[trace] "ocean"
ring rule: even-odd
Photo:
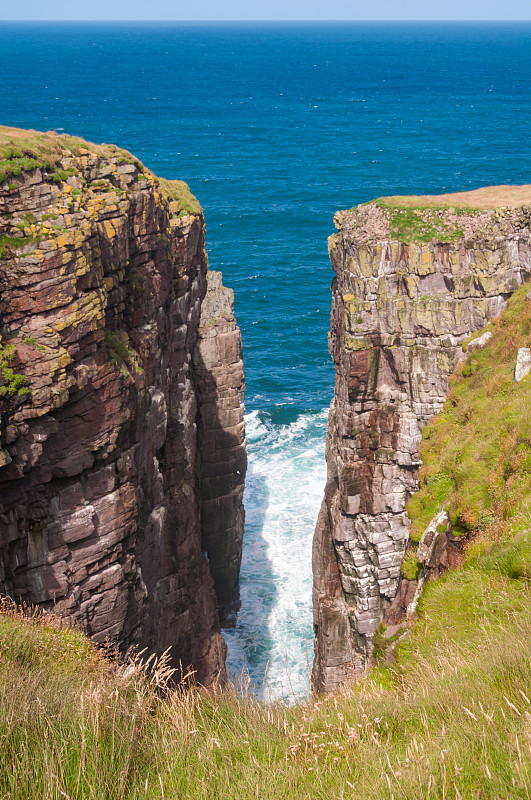
[[[210,264],[234,290],[237,319],[242,329],[247,387],[246,414],[249,449],[249,473],[245,498],[247,521],[241,579],[242,607],[236,628],[227,632],[229,670],[267,696],[291,698],[307,694],[312,660],[311,542],[326,477],[324,451],[327,411],[333,392],[333,370],[327,347],[332,272],[327,255],[327,238],[334,230],[333,213],[381,195],[459,191],[490,184],[531,183],[531,23],[329,23],[0,23],[0,66],[3,124],[69,132],[96,142],[113,142],[132,151],[159,176],[185,179],[204,206]]]

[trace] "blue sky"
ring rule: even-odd
[[[0,3],[0,19],[7,20],[183,20],[321,20],[329,19],[343,20],[411,20],[418,19],[431,20],[438,19],[453,20],[531,20],[531,0],[445,0],[439,3],[432,0],[43,0],[26,0],[20,6],[9,2],[9,9],[2,9]]]

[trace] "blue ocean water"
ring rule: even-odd
[[[163,23],[0,23],[0,66],[3,124],[65,131],[98,142],[114,142],[132,151],[159,175],[186,179],[205,209],[211,267],[223,270],[225,283],[235,289],[237,315],[243,334],[247,384],[246,404],[249,441],[246,542],[242,570],[242,607],[237,628],[228,633],[230,667],[236,674],[245,668],[252,680],[277,694],[299,695],[308,689],[308,667],[312,659],[311,588],[311,539],[325,480],[324,447],[326,412],[333,390],[333,371],[327,351],[331,274],[326,239],[333,231],[333,212],[381,195],[457,191],[494,183],[531,183],[531,23],[263,23],[191,24]]]

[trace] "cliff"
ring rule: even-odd
[[[246,469],[246,453],[243,397],[245,388],[240,331],[234,319],[234,299],[232,290],[223,287],[221,273],[210,271],[208,275],[206,295],[202,307],[198,341],[194,353],[195,380],[198,389],[199,411],[199,439],[201,455],[201,524],[203,548],[207,553],[216,593],[220,618],[224,627],[234,626],[239,605],[239,574],[241,561],[244,524],[243,494]]]
[[[112,146],[96,146],[71,137],[2,128],[0,132],[0,332],[1,457],[0,462],[0,591],[23,602],[47,608],[80,625],[97,641],[109,640],[124,649],[134,645],[156,654],[170,647],[173,664],[194,667],[198,681],[207,685],[223,674],[225,649],[216,608],[237,603],[238,571],[243,531],[242,489],[245,470],[245,439],[243,425],[243,370],[239,332],[217,272],[205,305],[208,275],[204,219],[199,205],[183,182],[159,180],[128,152]],[[218,360],[204,357],[206,337]],[[220,327],[213,311],[218,301],[223,310]],[[213,522],[212,505],[224,514]]]
[[[408,544],[410,524],[405,505],[418,487],[420,432],[433,415],[441,410],[447,394],[449,377],[465,356],[462,346],[466,338],[500,315],[512,293],[531,276],[530,223],[531,187],[494,187],[473,192],[435,197],[385,198],[336,215],[337,232],[330,240],[330,255],[334,270],[330,347],[336,370],[335,396],[331,405],[327,442],[328,479],[314,540],[314,623],[316,636],[314,682],[318,689],[330,690],[362,674],[371,663],[375,632],[383,619],[395,621],[415,599],[417,581],[400,581],[402,561]],[[434,555],[433,538],[441,524],[444,528],[446,558],[453,552],[446,545],[454,538],[445,521],[435,520],[432,536],[418,555],[429,566]]]

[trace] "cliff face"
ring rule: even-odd
[[[500,187],[461,195],[432,198],[390,198],[335,215],[338,233],[330,238],[330,255],[336,275],[333,284],[330,347],[336,370],[335,396],[331,405],[327,443],[328,480],[314,539],[314,623],[316,635],[314,682],[319,689],[330,690],[359,676],[370,664],[374,633],[387,613],[391,621],[399,606],[404,608],[413,598],[400,596],[400,571],[410,529],[405,504],[418,487],[419,449],[422,427],[444,404],[450,374],[464,357],[462,341],[502,312],[510,295],[531,275],[530,228],[530,187]],[[403,591],[415,591],[405,580]],[[435,554],[426,552],[428,562]]]
[[[222,273],[210,271],[207,277],[207,291],[202,307],[198,341],[194,353],[194,370],[199,402],[199,438],[201,454],[201,524],[203,548],[207,553],[218,602],[218,610],[222,626],[234,626],[239,608],[239,581],[244,523],[243,493],[246,468],[246,448],[243,399],[245,387],[240,330],[235,322],[233,308],[234,302],[233,291],[222,286]]]
[[[233,414],[216,414],[216,434],[226,448],[238,448],[240,470],[234,485],[243,483],[245,448],[243,425],[243,366],[225,344],[229,327],[239,343],[239,332],[228,307],[219,332],[215,321],[208,334],[220,353],[216,368],[225,375],[219,393],[213,364],[194,365],[208,277],[204,220],[199,205],[182,182],[158,180],[126,151],[48,134],[2,129],[3,160],[0,189],[1,283],[0,401],[2,405],[0,488],[0,591],[27,603],[40,605],[79,623],[98,641],[109,639],[124,649],[133,644],[159,654],[169,647],[174,664],[193,665],[198,680],[206,685],[224,674],[225,645],[221,637],[212,576],[201,539],[201,504],[207,471],[213,482],[231,477],[230,468],[206,446],[204,460],[196,423],[231,397]],[[219,547],[209,560],[215,576],[229,549],[233,598],[236,588],[243,524],[240,492],[239,503],[224,504],[225,515],[216,528],[217,540],[230,539],[230,548]],[[210,392],[204,408],[199,403]]]

